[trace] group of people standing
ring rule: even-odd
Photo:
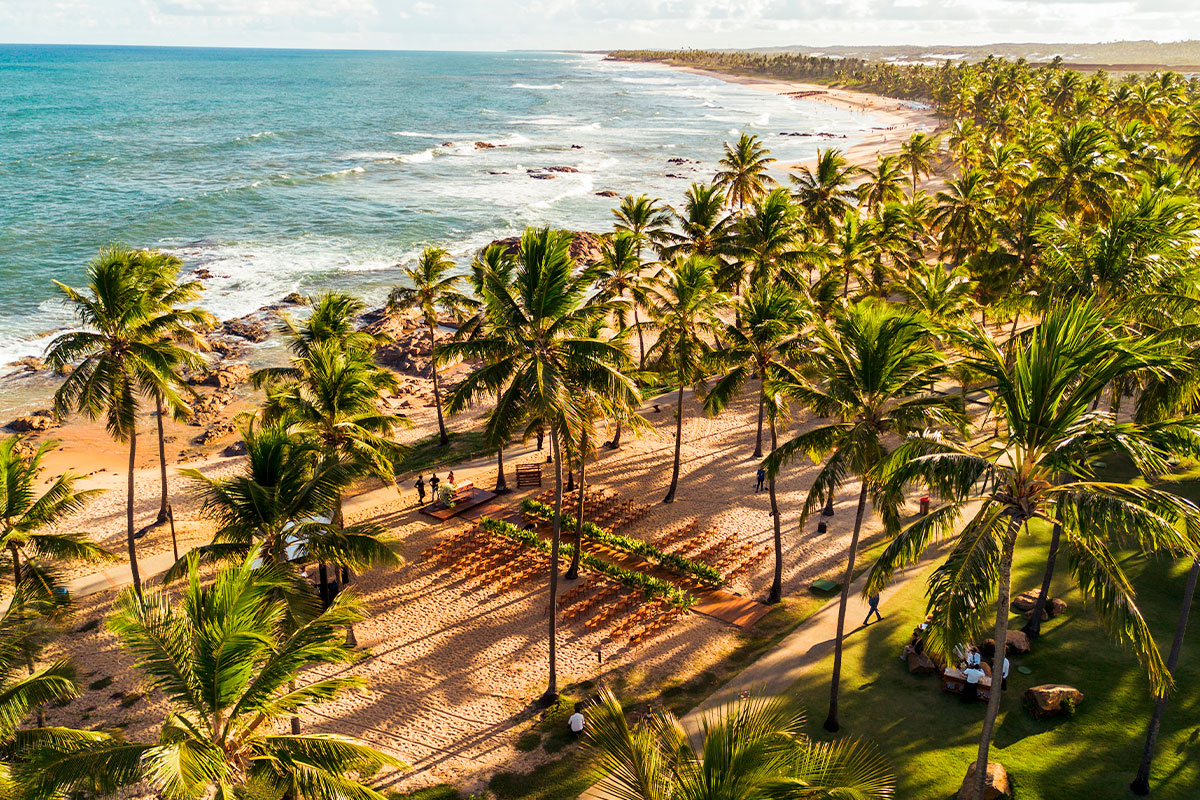
[[[426,482],[420,473],[414,485],[418,494],[418,505],[424,505],[426,498]],[[428,483],[431,496],[436,499],[438,487],[441,482],[436,473],[432,473]],[[454,471],[450,470],[447,477],[448,484],[454,486]]]

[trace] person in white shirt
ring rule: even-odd
[[[577,703],[574,709],[574,713],[568,718],[568,727],[575,738],[579,738],[583,733],[585,726],[585,718],[582,712],[582,703]]]
[[[968,650],[966,662],[968,666],[980,666],[982,662],[982,657],[978,649],[973,646],[971,646]]]
[[[1009,660],[1006,656],[1003,661],[1002,674],[1002,691],[1007,691],[1007,680],[1010,667]]]
[[[966,682],[963,693],[963,703],[970,703],[977,699],[979,682],[986,674],[980,665],[968,666],[964,673]]]

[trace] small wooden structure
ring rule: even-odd
[[[541,464],[518,464],[516,467],[516,480],[518,489],[542,486]]]
[[[474,486],[472,482],[464,482],[457,485],[451,497],[451,503],[448,505],[440,501],[435,502],[421,509],[421,513],[442,521],[447,520],[492,499],[496,496],[493,492],[486,491]]]
[[[948,667],[943,671],[942,686],[943,690],[951,693],[962,694],[966,683],[966,677],[959,669]],[[989,698],[992,684],[990,676],[985,676],[978,682],[977,695],[979,699],[985,700]]]

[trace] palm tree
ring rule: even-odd
[[[166,337],[182,346],[175,354],[181,359],[170,370],[169,377],[174,381],[176,390],[184,395],[195,396],[194,390],[181,377],[185,369],[196,369],[204,363],[196,351],[208,351],[209,344],[201,332],[216,320],[211,313],[198,308],[185,309],[180,306],[197,301],[202,293],[202,285],[197,279],[180,283],[178,277],[183,264],[179,258],[155,251],[136,251],[134,263],[145,271],[145,279],[150,292],[160,306],[173,312],[176,327],[164,333]],[[178,421],[190,416],[190,409],[184,404],[167,404],[161,393],[152,389],[156,414],[161,488],[159,509],[156,525],[168,521],[170,510],[164,423],[164,416],[169,414]]]
[[[141,743],[100,732],[62,738],[32,754],[20,773],[32,795],[45,797],[79,793],[109,793],[145,780],[165,797],[175,800],[243,796],[248,788],[290,797],[354,797],[363,800],[383,800],[383,795],[353,776],[371,775],[383,767],[403,767],[399,760],[352,739],[334,735],[282,735],[274,732],[282,718],[331,701],[364,686],[364,679],[353,676],[318,678],[297,689],[289,688],[309,666],[340,666],[355,662],[360,654],[340,643],[338,630],[361,618],[359,607],[351,592],[342,592],[324,612],[290,632],[283,629],[286,605],[283,595],[292,580],[287,570],[271,563],[255,568],[253,556],[220,571],[211,586],[201,584],[197,558],[190,559],[187,584],[177,605],[164,588],[147,592],[144,599],[127,590],[117,598],[107,626],[134,657],[149,686],[165,697],[169,705],[157,742]]]
[[[724,347],[712,354],[708,363],[714,370],[725,373],[707,393],[704,402],[705,412],[715,415],[724,410],[741,391],[752,376],[760,377],[760,385],[755,449],[751,457],[762,458],[763,423],[766,404],[766,383],[776,366],[787,363],[805,341],[801,335],[813,316],[800,295],[786,285],[776,282],[763,281],[755,284],[739,303],[740,325],[727,325],[723,333]]]
[[[974,303],[973,296],[975,289],[974,284],[966,270],[960,267],[949,268],[939,263],[924,263],[908,271],[903,281],[895,287],[909,306],[919,310],[935,322],[952,328],[960,325],[968,318]]]
[[[1193,560],[1186,578],[1180,612],[1166,665],[1167,671],[1173,675],[1178,664],[1186,634],[1188,620],[1200,573],[1200,556]],[[1135,779],[1129,787],[1135,795],[1144,796],[1150,793],[1149,779],[1153,760],[1154,750],[1167,700],[1165,695],[1157,698],[1148,728],[1142,757]]]
[[[715,257],[724,255],[730,251],[735,230],[734,218],[725,212],[726,198],[719,186],[692,183],[685,196],[685,205],[683,213],[676,212],[676,220],[680,231],[672,234],[671,243],[663,248],[665,257],[690,254]]]
[[[816,463],[826,459],[812,484],[800,516],[805,521],[851,479],[858,478],[860,485],[855,521],[847,552],[835,643],[829,712],[823,726],[831,731],[839,730],[838,701],[845,617],[860,533],[869,494],[876,509],[890,525],[895,521],[895,499],[885,491],[876,473],[888,450],[888,438],[927,428],[957,427],[963,423],[962,411],[952,401],[931,390],[945,370],[945,358],[933,343],[927,323],[912,311],[870,299],[850,307],[844,314],[816,328],[815,381],[798,372],[781,370],[768,391],[806,406],[816,417],[834,420],[801,433],[773,451],[764,463],[771,478],[795,458],[804,453]]]
[[[1030,182],[1028,191],[1061,209],[1065,216],[1092,219],[1108,210],[1112,188],[1124,182],[1124,178],[1114,168],[1110,135],[1098,121],[1086,120],[1072,125],[1062,132],[1050,147],[1036,155],[1036,162],[1041,174]]]
[[[803,165],[800,174],[792,176],[793,191],[800,206],[804,208],[809,221],[828,238],[832,237],[838,221],[854,209],[856,195],[853,185],[853,178],[862,170],[846,159],[841,150],[832,148],[819,152],[815,170]]]
[[[657,249],[668,246],[671,241],[670,229],[673,221],[671,210],[661,205],[660,199],[652,199],[645,195],[635,196],[630,194],[623,197],[618,207],[612,211],[615,218],[614,227],[615,231],[627,231],[637,237],[638,244],[637,255],[640,262],[643,256],[643,246],[648,244]]]
[[[714,177],[714,184],[724,189],[728,203],[740,209],[767,193],[776,182],[768,175],[768,166],[776,161],[769,156],[770,151],[764,146],[758,136],[742,132],[735,144],[724,143],[724,153],[718,164],[720,168]]]
[[[404,270],[412,286],[394,289],[389,296],[388,303],[389,312],[412,308],[418,309],[428,329],[432,348],[436,346],[437,315],[439,308],[458,311],[470,305],[471,301],[459,288],[461,277],[450,273],[455,266],[449,258],[446,250],[438,247],[428,247],[423,250],[416,266]],[[432,359],[431,364],[435,404],[437,413],[441,447],[450,443],[445,425],[437,365],[437,359]]]
[[[356,321],[366,309],[366,303],[359,297],[341,291],[329,291],[305,299],[305,305],[311,309],[307,317],[300,322],[287,315],[282,315],[280,331],[288,340],[289,348],[295,357],[303,358],[308,356],[313,346],[325,342],[337,342],[343,350],[370,353],[389,339],[386,335],[362,329]],[[286,366],[284,372],[275,374],[288,375]]]
[[[187,351],[169,337],[182,328],[179,310],[163,307],[160,298],[130,251],[111,248],[88,265],[88,289],[80,290],[55,282],[71,306],[82,329],[57,335],[47,348],[47,364],[59,373],[70,365],[74,367],[55,394],[55,412],[61,417],[76,409],[92,420],[104,415],[107,432],[116,440],[129,442],[126,518],[128,555],[134,590],[140,593],[141,583],[135,550],[134,495],[137,419],[141,398],[149,396],[169,407],[182,407],[185,403],[178,393],[176,367],[188,359]]]
[[[591,279],[578,274],[569,252],[571,233],[546,229],[529,229],[524,232],[512,274],[487,273],[481,300],[489,321],[481,337],[447,343],[442,348],[438,358],[477,360],[485,365],[467,376],[453,393],[447,406],[459,411],[494,395],[498,400],[488,416],[485,435],[490,442],[505,441],[520,430],[528,434],[539,429],[549,430],[555,471],[555,493],[551,548],[550,609],[556,609],[563,492],[562,439],[581,430],[586,421],[586,392],[608,397],[637,392],[634,383],[620,369],[627,359],[623,345],[591,337],[595,321],[607,319],[614,311],[612,304],[588,301]],[[543,701],[549,704],[557,698],[556,641],[557,613],[549,614],[549,677]]]
[[[786,280],[796,282],[790,268],[802,263],[812,263],[820,258],[818,249],[802,241],[802,228],[799,209],[785,189],[778,188],[754,201],[750,209],[738,221],[739,256],[750,268],[749,283],[753,285],[763,280],[773,280],[780,269],[787,269],[792,276]]]
[[[29,456],[22,456],[19,447],[20,437],[7,437],[0,442],[0,553],[9,557],[15,589],[25,583],[45,599],[54,599],[58,585],[58,575],[45,564],[45,560],[96,562],[114,559],[113,555],[92,542],[82,533],[61,531],[61,526],[103,490],[76,490],[78,476],[69,472],[54,477],[39,495],[38,491],[42,478],[42,459],[55,448],[49,443],[42,444]]]
[[[703,741],[698,749],[673,713],[661,708],[631,728],[617,697],[606,687],[591,709],[585,744],[594,757],[595,793],[602,800],[663,800],[667,798],[724,798],[728,800],[786,800],[834,800],[840,798],[884,800],[893,796],[894,778],[888,765],[874,748],[857,741],[815,742],[803,734],[805,715],[790,702],[781,698],[766,700],[748,699],[706,715],[701,722]]]
[[[878,591],[901,565],[915,561],[931,543],[950,538],[951,552],[930,577],[928,595],[932,620],[925,649],[946,658],[959,643],[976,641],[985,629],[988,611],[994,612],[993,640],[996,644],[992,674],[1001,674],[1009,623],[1011,569],[1020,531],[1038,519],[1059,527],[1072,556],[1072,570],[1082,592],[1093,600],[1102,620],[1118,639],[1131,645],[1147,671],[1155,694],[1162,696],[1172,680],[1135,600],[1133,589],[1110,548],[1132,546],[1144,551],[1194,555],[1198,543],[1192,540],[1200,509],[1169,493],[1119,480],[1095,480],[1092,460],[1114,450],[1127,456],[1143,475],[1165,474],[1171,456],[1196,451],[1200,420],[1188,417],[1161,423],[1118,423],[1110,414],[1092,412],[1092,402],[1111,381],[1135,371],[1171,369],[1176,359],[1162,343],[1120,335],[1093,303],[1053,306],[1039,325],[1021,334],[1020,345],[1006,354],[979,329],[969,366],[992,383],[993,412],[1003,421],[1000,448],[977,448],[934,433],[913,434],[896,450],[881,479],[894,491],[917,480],[946,503],[897,534],[872,568],[866,591]],[[976,766],[976,796],[982,796],[991,739],[1002,693],[992,691],[984,719]],[[958,520],[976,494],[983,502],[960,529]],[[1187,534],[1176,528],[1186,522]]]
[[[717,312],[730,301],[726,295],[716,290],[715,279],[716,264],[711,258],[695,255],[678,259],[658,276],[648,289],[652,324],[660,334],[649,352],[653,367],[678,387],[674,458],[671,482],[663,503],[674,502],[679,477],[682,431],[684,388],[689,385],[700,386],[706,377],[705,366],[713,351],[711,340],[723,326]]]
[[[0,783],[8,797],[17,797],[26,785],[15,773],[29,756],[47,743],[89,734],[69,729],[43,727],[40,708],[47,703],[65,703],[78,695],[73,668],[66,659],[59,659],[39,669],[32,669],[35,654],[43,647],[46,635],[45,619],[59,611],[55,602],[44,595],[43,587],[27,581],[15,586],[12,602],[0,613],[0,741],[5,756],[0,757]],[[38,715],[37,727],[26,727],[21,722],[36,708]],[[29,668],[28,676],[18,677],[18,665],[23,661]]]
[[[878,207],[890,202],[901,202],[904,198],[902,187],[905,177],[905,166],[898,156],[880,154],[877,159],[877,164],[874,170],[866,168],[862,171],[866,178],[857,188],[858,199],[868,214]]]
[[[645,285],[641,275],[640,244],[637,235],[630,231],[620,230],[613,236],[602,241],[601,259],[589,273],[596,280],[596,298],[603,302],[618,301],[615,312],[618,333],[624,333],[628,328],[626,310],[632,310],[633,326],[637,332],[639,345],[639,369],[644,369],[645,359],[645,344],[638,309],[646,303]],[[618,442],[614,439],[614,449]]]
[[[863,275],[867,267],[875,263],[879,249],[879,241],[875,234],[875,224],[873,219],[862,220],[857,210],[852,209],[846,213],[839,226],[834,230],[828,245],[828,261],[831,268],[827,276],[831,278],[840,273],[842,280],[842,298],[847,301],[850,278],[855,275]]]
[[[988,185],[988,176],[981,169],[971,169],[948,182],[946,190],[938,192],[936,196],[937,206],[932,220],[941,230],[941,248],[943,253],[950,252],[954,264],[961,264],[967,255],[986,247],[990,240],[994,197]]]
[[[910,175],[910,200],[915,198],[917,186],[921,175],[927,175],[931,171],[939,149],[938,137],[918,131],[901,145],[900,159]]]

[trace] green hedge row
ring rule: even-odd
[[[683,574],[690,575],[710,584],[720,585],[725,582],[722,574],[714,567],[674,554],[664,552],[652,544],[641,540],[613,533],[589,521],[585,521],[583,527],[584,535],[611,546],[655,561],[661,566]],[[521,504],[522,511],[528,516],[547,521],[553,519],[553,507],[528,497]],[[562,516],[562,525],[564,530],[573,530],[576,524],[576,518],[564,512]]]
[[[592,570],[604,574],[625,585],[641,589],[647,598],[662,597],[678,608],[689,608],[695,601],[691,594],[670,583],[644,573],[628,570],[584,552],[580,559],[582,564]],[[510,523],[490,517],[484,516],[479,521],[480,526],[488,532],[501,535],[535,548],[547,555],[551,553],[551,544],[532,531],[523,530]],[[560,542],[560,557],[567,560],[574,556],[574,548],[569,544]]]

